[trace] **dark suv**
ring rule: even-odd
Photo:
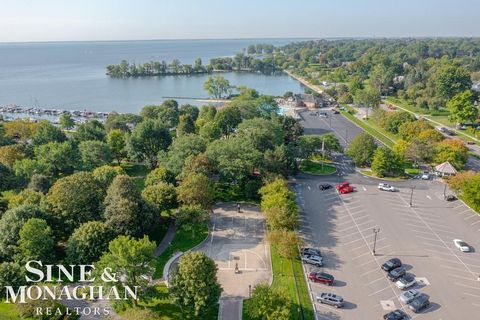
[[[403,267],[399,267],[392,270],[387,274],[387,278],[392,281],[396,281],[401,277],[406,274],[406,269]]]
[[[402,266],[402,263],[400,259],[396,258],[392,258],[384,263],[381,267],[383,270],[389,272],[394,269]]]
[[[388,313],[383,316],[383,319],[388,320],[404,320],[408,319],[408,315],[403,311],[398,309]]]
[[[429,306],[430,304],[429,300],[429,296],[426,294],[422,293],[421,295],[412,300],[408,306],[413,312],[418,313]]]

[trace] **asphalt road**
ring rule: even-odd
[[[341,295],[347,302],[343,310],[316,303],[318,319],[379,319],[391,309],[401,308],[411,315],[412,319],[473,319],[480,311],[480,281],[476,280],[480,273],[480,217],[459,201],[447,202],[443,200],[444,184],[436,181],[415,180],[391,183],[401,190],[395,193],[380,191],[377,187],[379,181],[356,173],[353,166],[342,156],[338,157],[339,174],[329,176],[314,176],[303,174],[299,175],[294,186],[302,209],[300,233],[308,245],[321,248],[325,257],[325,266],[321,269],[335,276],[335,284],[330,287],[311,283],[311,293],[331,292]],[[409,273],[414,274],[418,282],[417,288],[430,296],[431,306],[416,316],[397,299],[402,292],[386,277],[379,265],[392,257],[399,257],[407,267]],[[339,195],[334,189],[320,191],[317,184],[324,183],[334,184],[346,180],[356,186],[356,192],[346,195]],[[329,131],[330,119],[307,118],[304,124],[306,133],[324,133]],[[352,132],[352,137],[361,130],[340,115],[333,115],[332,128],[338,127],[336,134],[342,136],[342,123],[347,123],[347,130]],[[460,253],[451,241],[460,237],[477,250],[471,253]],[[379,228],[376,244],[376,256],[372,255],[374,236],[373,228]],[[412,199],[413,206],[410,207],[411,186],[415,186]],[[306,265],[308,271],[316,269]]]

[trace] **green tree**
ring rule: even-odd
[[[42,202],[44,198],[44,194],[40,192],[35,191],[31,189],[24,189],[19,193],[14,195],[9,198],[8,208],[10,209],[13,208],[18,207],[25,204],[31,205],[35,205],[39,206]]]
[[[97,120],[90,120],[82,124],[78,125],[76,131],[74,135],[75,140],[80,141],[87,141],[92,140],[105,141],[106,133],[105,127],[102,123]]]
[[[438,164],[448,161],[458,170],[463,169],[468,159],[468,149],[461,140],[446,139],[436,145],[434,153],[434,162]]]
[[[353,159],[357,166],[364,166],[370,164],[374,155],[377,146],[373,137],[366,133],[361,133],[355,137],[351,142],[348,147],[347,151],[347,155]]]
[[[191,206],[184,206],[180,207],[175,216],[175,222],[177,226],[184,230],[191,231],[192,233],[192,239],[196,238],[195,237],[195,230],[201,226],[205,225],[209,219],[209,215],[208,211],[199,206],[195,206],[189,205]]]
[[[122,130],[118,129],[113,129],[108,133],[107,138],[107,143],[112,153],[113,157],[117,160],[118,164],[120,164],[121,160],[126,157],[126,145],[125,134]]]
[[[80,155],[82,165],[81,165],[84,170],[92,170],[95,168],[111,163],[112,159],[112,155],[109,146],[105,143],[101,141],[93,140],[87,141],[82,141],[78,147]]]
[[[130,157],[138,161],[145,161],[152,168],[156,167],[157,163],[157,156],[160,150],[166,150],[171,143],[172,139],[168,129],[159,121],[149,120],[145,120],[136,126],[128,140],[127,146]]]
[[[449,116],[449,120],[455,123],[474,123],[479,115],[479,111],[477,107],[473,103],[474,99],[471,90],[466,90],[466,91],[456,94],[453,98],[448,101],[447,106],[448,110],[450,111]]]
[[[29,218],[22,227],[19,233],[18,248],[18,261],[25,262],[32,260],[38,260],[44,263],[53,262],[55,259],[53,252],[55,241],[53,237],[52,231],[45,220],[34,218]]]
[[[10,189],[14,187],[16,183],[16,180],[12,170],[0,163],[0,192],[3,191]]]
[[[190,134],[176,138],[170,146],[166,155],[161,161],[166,167],[170,171],[175,175],[177,175],[181,172],[186,161],[189,157],[196,156],[206,151],[207,144],[205,140],[201,137],[197,135]]]
[[[276,121],[259,118],[254,118],[252,119],[244,120],[238,125],[237,132],[237,136],[247,140],[258,150],[263,152],[269,149],[273,149],[277,146],[283,143],[284,139],[284,135],[282,125]]]
[[[427,121],[423,120],[420,120],[416,121],[403,123],[398,129],[398,132],[401,138],[405,140],[406,141],[411,141],[417,138],[423,131],[433,129],[432,127]]]
[[[142,192],[142,197],[159,212],[166,210],[171,210],[177,206],[176,191],[175,187],[173,185],[163,182],[159,182],[159,183],[147,186]]]
[[[169,291],[174,302],[182,307],[182,309],[198,317],[205,315],[208,311],[212,309],[217,305],[222,289],[217,280],[217,268],[214,261],[202,252],[190,252],[180,258],[179,266],[173,273],[171,284]]]
[[[470,73],[464,68],[451,60],[442,60],[440,67],[436,69],[431,78],[431,80],[434,84],[435,91],[438,96],[445,100],[448,100],[454,97],[454,96],[471,88],[472,82],[470,77]]]
[[[46,176],[45,175],[37,174],[33,174],[30,179],[28,186],[28,188],[34,191],[40,192],[44,194],[46,194],[50,188],[52,184],[51,180]]]
[[[19,207],[7,210],[2,216],[0,220],[0,254],[1,260],[8,261],[12,259],[17,247],[17,243],[19,238],[19,233],[25,222],[31,218],[47,219],[47,214],[37,206],[29,205],[23,205]]]
[[[270,287],[268,284],[259,284],[253,289],[252,296],[245,311],[251,319],[266,320],[287,320],[292,318],[291,310],[291,301],[282,290]]]
[[[180,115],[179,119],[179,123],[177,127],[177,136],[181,136],[195,133],[196,129],[194,120],[191,116],[187,115]]]
[[[463,183],[461,190],[462,199],[476,210],[480,210],[480,174],[477,173],[472,177],[470,179],[466,179]]]
[[[35,145],[40,145],[45,144],[51,142],[63,142],[67,140],[67,138],[63,131],[52,124],[48,121],[45,120],[40,122],[37,126],[35,133],[32,138],[32,143]]]
[[[377,149],[374,154],[371,166],[372,170],[376,175],[380,177],[391,176],[398,176],[403,174],[403,164],[400,158],[392,151],[386,147],[382,146]]]
[[[5,297],[6,292],[5,287],[9,286],[13,287],[15,291],[21,286],[26,285],[25,274],[25,268],[19,264],[15,262],[4,262],[0,264],[0,296]]]
[[[114,166],[104,165],[93,170],[92,174],[94,179],[98,182],[101,189],[106,191],[109,186],[115,177],[119,175],[124,175],[126,174],[122,167],[118,166]]]
[[[295,198],[295,194],[288,189],[286,180],[282,179],[277,179],[261,187],[259,192],[262,197],[261,204],[261,208],[265,215],[267,224],[271,230],[293,230],[298,224],[299,210]]]
[[[403,111],[399,111],[401,112],[391,112],[387,113],[385,118],[384,120],[383,127],[388,131],[392,133],[397,134],[400,126],[405,123],[415,121],[416,119],[411,113]]]
[[[147,202],[143,200],[139,190],[135,184],[134,179],[125,175],[117,175],[107,190],[107,194],[104,201],[105,210],[104,215],[106,225],[118,234],[129,235],[138,237],[148,232],[157,225],[160,215],[154,212]]]
[[[91,173],[85,172],[80,172],[60,179],[56,181],[49,191],[46,198],[46,208],[56,217],[63,227],[62,232],[63,235],[68,235],[82,223],[93,220],[98,220],[101,215],[101,207],[102,191],[99,187],[97,182],[93,177]]]
[[[239,108],[234,106],[226,106],[218,111],[215,116],[213,123],[218,129],[223,136],[227,136],[234,132],[234,131],[238,125],[242,120],[241,114]]]
[[[78,167],[79,163],[77,149],[68,141],[63,142],[51,142],[39,146],[34,149],[34,152],[39,166],[45,168],[44,172],[52,176],[57,177],[62,174],[69,174],[73,172],[74,168]]]
[[[0,164],[2,164],[11,169],[13,169],[15,162],[22,160],[26,158],[27,158],[27,151],[24,145],[20,144],[15,144],[11,145],[8,145],[0,147]]]
[[[62,115],[59,120],[60,127],[65,130],[70,130],[75,127],[75,123],[71,115],[67,113],[66,113]]]
[[[285,258],[292,259],[298,258],[298,249],[303,243],[301,239],[297,235],[296,231],[282,230],[271,230],[268,234],[268,238],[270,242],[274,245],[280,255]]]
[[[210,76],[204,84],[204,88],[208,93],[211,96],[216,99],[220,99],[224,95],[228,95],[231,91],[231,86],[228,80],[226,79],[222,76]]]
[[[91,264],[99,260],[102,255],[108,250],[108,244],[114,238],[114,234],[103,222],[97,221],[91,221],[80,225],[73,233],[68,240],[66,252],[69,263],[77,265],[80,264]]]
[[[179,202],[185,205],[198,205],[203,208],[207,208],[214,200],[214,187],[212,183],[206,175],[199,173],[191,173],[184,178],[180,183],[176,190]]]
[[[149,186],[164,182],[165,183],[171,182],[172,179],[171,174],[165,167],[159,166],[148,173],[145,180],[145,186]]]
[[[119,236],[110,242],[108,246],[108,250],[100,259],[96,265],[96,270],[101,273],[105,267],[111,268],[115,274],[116,280],[121,284],[132,288],[137,286],[141,289],[147,287],[152,279],[155,268],[154,252],[156,248],[156,244],[147,237],[137,239],[127,236]],[[137,300],[133,300],[133,304],[137,305]],[[98,274],[98,278],[100,282],[100,274]],[[102,281],[101,285],[105,285]]]

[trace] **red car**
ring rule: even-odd
[[[339,192],[341,194],[346,194],[350,193],[354,191],[354,188],[351,186],[347,186],[345,187],[340,189]]]
[[[309,279],[314,282],[319,283],[325,284],[329,286],[331,286],[332,285],[334,281],[334,277],[332,275],[322,272],[311,272],[308,276]]]
[[[343,182],[341,183],[336,185],[336,189],[339,191],[344,188],[350,186],[349,182]]]

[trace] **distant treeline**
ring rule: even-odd
[[[240,53],[236,54],[233,58],[227,57],[212,58],[209,65],[203,65],[201,59],[197,58],[193,64],[182,64],[178,59],[174,59],[170,64],[165,61],[152,61],[141,64],[131,63],[125,60],[121,60],[120,64],[106,66],[106,74],[115,77],[159,76],[172,75],[182,75],[199,74],[226,71],[238,71],[259,72],[269,74],[279,70],[273,57],[274,46],[262,44],[247,48],[247,52],[257,54],[263,54],[259,59],[248,54]]]

